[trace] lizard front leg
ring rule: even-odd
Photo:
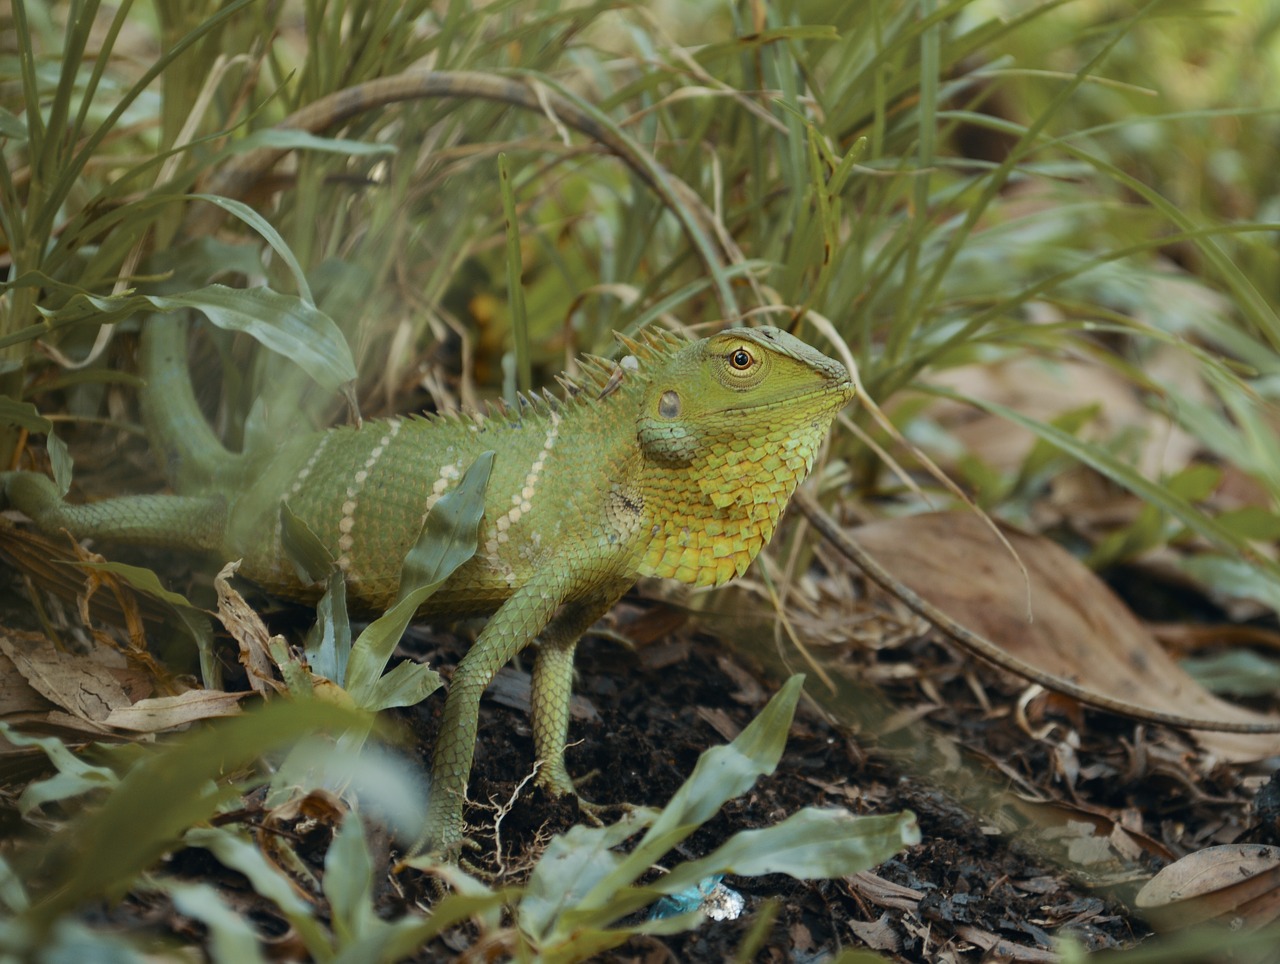
[[[464,842],[463,810],[477,734],[480,697],[500,668],[528,645],[551,620],[563,597],[563,590],[551,579],[535,580],[520,589],[498,609],[455,670],[450,686],[432,763],[428,805],[425,826],[418,850],[453,856]]]
[[[541,764],[536,783],[558,795],[573,795],[575,789],[564,762],[564,756],[570,712],[574,652],[581,637],[617,600],[626,588],[604,592],[587,599],[566,604],[543,632],[532,675],[531,718],[536,755]]]

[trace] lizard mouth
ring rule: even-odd
[[[751,404],[728,407],[707,411],[706,415],[728,415],[765,412],[784,408],[821,398],[829,398],[830,408],[839,410],[856,398],[856,390],[851,380],[846,380],[841,383],[821,387],[811,391],[781,399]]]

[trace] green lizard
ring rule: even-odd
[[[629,354],[617,363],[588,356],[560,399],[544,396],[506,414],[398,418],[298,435],[271,454],[235,455],[222,448],[195,407],[185,367],[183,329],[167,319],[151,319],[143,337],[142,368],[150,386],[144,402],[155,446],[175,479],[176,495],[129,496],[88,505],[65,504],[51,480],[34,472],[0,474],[3,498],[48,532],[214,552],[226,560],[243,559],[240,573],[278,596],[313,602],[322,588],[302,582],[281,545],[280,502],[285,502],[334,553],[354,604],[375,612],[390,605],[398,591],[401,561],[416,539],[428,509],[483,451],[496,452],[477,551],[419,611],[424,617],[494,613],[453,674],[433,761],[426,838],[431,848],[453,852],[463,841],[463,801],[472,761],[480,696],[500,667],[535,640],[540,643],[533,670],[532,723],[541,784],[558,795],[575,792],[564,762],[574,649],[581,635],[641,576],[667,577],[698,586],[720,585],[741,574],[770,537],[788,500],[809,470],[834,417],[856,394],[847,368],[777,328],[733,329],[692,343],[658,331],[622,341]]]

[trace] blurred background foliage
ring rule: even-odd
[[[741,320],[780,323],[819,343],[846,342],[872,395],[968,483],[987,507],[1026,522],[1034,499],[1071,460],[1082,460],[1150,500],[1141,480],[1172,476],[1200,457],[1245,480],[1250,526],[1221,526],[1207,516],[1242,507],[1171,496],[1161,539],[1192,529],[1272,571],[1253,534],[1273,532],[1277,473],[1269,405],[1277,354],[1274,142],[1278,7],[1258,2],[1227,12],[1204,2],[834,2],[509,3],[233,3],[17,4],[2,68],[4,154],[0,182],[8,277],[0,296],[0,336],[8,394],[58,418],[127,420],[128,337],[141,307],[128,292],[181,292],[215,280],[311,298],[344,332],[359,366],[358,394],[365,414],[459,404],[515,389],[511,306],[522,300],[538,385],[582,351],[611,352],[610,332],[656,322],[702,329]],[[702,218],[728,271],[721,276],[690,242],[674,212],[595,142],[572,133],[553,115],[459,94],[369,109],[312,140],[238,193],[264,218],[228,217],[199,193],[228,188],[218,174],[264,145],[296,146],[271,126],[342,88],[420,68],[498,73],[582,99],[686,186],[687,218]],[[1069,459],[1024,451],[1008,465],[960,444],[919,393],[947,368],[1037,358],[1051,380],[1065,359],[1111,369],[1143,408],[1191,433],[1197,449],[1180,463],[1152,451],[1168,426],[1112,419],[1083,391],[1072,412],[1031,413]],[[263,392],[294,405],[305,384],[280,358],[220,332],[196,346],[205,408],[231,445]],[[510,291],[497,155],[507,153],[518,220],[521,285]],[[835,444],[869,492],[882,480],[880,461],[848,435]],[[316,424],[342,417],[333,393],[311,391],[303,409]],[[1151,546],[1151,537],[1125,534],[1101,563]]]

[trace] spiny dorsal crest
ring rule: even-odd
[[[428,420],[463,421],[471,424],[498,421],[514,424],[528,417],[545,418],[552,411],[566,405],[595,403],[614,394],[632,373],[642,373],[656,366],[689,343],[685,338],[662,329],[644,329],[636,339],[614,331],[614,336],[629,354],[617,361],[590,354],[578,355],[576,372],[572,375],[562,374],[554,376],[563,393],[558,396],[545,389],[531,394],[519,393],[514,403],[498,400],[486,402],[484,411],[479,413],[460,410],[448,410],[427,415]]]

